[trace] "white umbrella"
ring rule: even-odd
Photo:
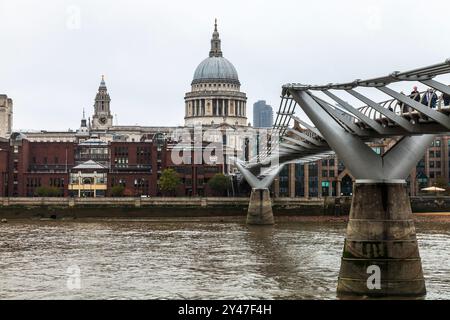
[[[430,191],[435,192],[435,195],[436,197],[438,192],[446,191],[445,189],[434,186],[430,187],[429,187],[421,189],[423,191]]]
[[[429,187],[421,189],[423,191],[430,191],[439,192],[446,191],[445,189],[434,186],[430,187]]]

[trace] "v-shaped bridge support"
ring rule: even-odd
[[[264,171],[262,179],[256,176],[241,163],[239,159],[235,159],[235,163],[238,168],[252,188],[247,215],[247,224],[258,225],[270,225],[274,223],[274,219],[273,214],[269,188],[275,178],[282,169],[284,164],[275,164]]]
[[[429,135],[407,136],[399,140],[386,154],[382,155],[377,154],[357,136],[351,133],[338,122],[328,113],[321,106],[307,91],[289,91],[296,101],[309,118],[319,130],[329,145],[337,153],[339,157],[357,180],[364,181],[376,181],[381,182],[405,180],[414,166],[415,166],[422,156],[426,149],[434,139],[435,135]]]

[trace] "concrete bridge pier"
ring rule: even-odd
[[[269,187],[279,172],[283,168],[284,164],[279,164],[277,163],[269,168],[273,170],[267,170],[265,176],[261,179],[254,175],[249,169],[245,168],[239,160],[235,159],[235,163],[238,168],[252,188],[247,215],[247,224],[252,225],[270,225],[274,224],[274,220],[270,195]]]
[[[268,188],[252,188],[249,204],[247,216],[247,224],[252,225],[270,225],[274,224],[274,220],[272,208],[272,203],[270,197],[270,193]]]
[[[337,291],[338,296],[389,296],[418,297],[426,295],[426,291],[421,262],[411,210],[410,202],[406,189],[406,182],[401,180],[382,181],[370,180],[357,180],[354,187],[354,191],[339,275]]]

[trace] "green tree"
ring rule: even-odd
[[[160,189],[164,194],[168,194],[173,195],[181,181],[176,171],[170,168],[164,170],[163,171],[159,180]]]
[[[61,190],[55,187],[45,186],[40,186],[35,189],[35,195],[39,197],[57,197],[61,196]]]
[[[111,188],[111,195],[114,197],[122,197],[124,195],[125,187],[121,185],[116,185]]]
[[[221,173],[217,173],[208,181],[208,185],[214,192],[216,194],[220,196],[226,195],[226,193],[228,189],[231,185],[231,181],[230,181],[229,177],[228,177]]]

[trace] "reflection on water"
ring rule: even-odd
[[[7,299],[129,299],[182,298],[195,299],[273,299],[334,299],[341,254],[345,233],[345,223],[321,222],[278,222],[275,226],[261,227],[247,227],[243,220],[227,222],[189,221],[185,220],[167,221],[13,221],[0,225],[0,298]],[[417,223],[418,235],[428,292],[428,299],[450,299],[450,223]],[[70,290],[67,286],[68,277],[67,268],[71,266],[79,266],[81,273],[81,289]]]

